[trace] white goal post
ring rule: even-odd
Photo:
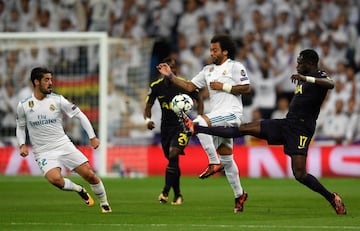
[[[147,44],[146,55],[140,52],[137,53],[133,48],[134,41],[129,42],[122,39],[109,38],[105,32],[43,32],[29,33],[26,32],[22,33],[0,33],[0,56],[0,68],[2,68],[0,75],[0,80],[3,82],[12,77],[6,73],[15,73],[7,64],[11,51],[17,51],[21,50],[22,53],[33,48],[47,50],[55,50],[59,51],[56,57],[49,55],[43,61],[46,63],[38,63],[39,66],[46,66],[53,69],[49,63],[58,67],[62,70],[64,64],[54,64],[54,62],[61,62],[60,57],[60,46],[62,51],[67,47],[72,47],[87,46],[87,70],[93,60],[97,60],[97,68],[84,75],[98,77],[98,85],[88,87],[87,85],[78,89],[73,85],[74,90],[67,95],[69,96],[76,95],[78,91],[92,91],[97,90],[96,102],[87,103],[91,105],[84,108],[91,108],[95,103],[97,108],[96,117],[98,121],[97,131],[101,144],[95,152],[94,159],[96,164],[95,168],[99,175],[104,176],[108,175],[107,168],[107,155],[109,126],[108,122],[108,81],[112,81],[114,85],[120,86],[119,89],[129,92],[128,89],[132,89],[129,95],[134,94],[129,97],[125,94],[121,94],[119,98],[125,98],[127,104],[131,106],[137,104],[139,100],[143,100],[145,89],[148,85],[148,75],[145,69],[149,69],[150,57],[153,41],[151,41]],[[30,55],[22,61],[29,64],[23,66],[27,73],[23,78],[29,80],[29,71],[35,64],[34,58]],[[119,137],[115,137],[115,144],[126,144],[142,139],[130,139],[120,134]],[[136,130],[139,126],[124,122],[116,133],[123,133],[118,131],[126,130],[129,134],[134,130],[132,126],[136,126]],[[125,66],[131,71],[127,71],[120,76],[119,72],[125,69],[123,65],[128,62],[130,63]],[[111,73],[110,65],[119,66],[117,72]],[[76,79],[79,75],[74,72],[69,75],[68,79],[72,78]],[[136,62],[144,68],[143,72],[139,72],[139,68],[132,63]],[[89,52],[89,46],[97,47],[91,51],[94,53]],[[4,53],[8,55],[7,57],[1,57]],[[91,54],[96,54],[97,57],[92,57]],[[0,139],[0,145],[2,140],[4,133]],[[82,70],[86,69],[83,67],[78,67]],[[125,59],[131,55],[131,59]],[[60,76],[54,70],[56,76]],[[64,74],[65,84],[67,80]],[[138,75],[141,79],[135,79]],[[114,59],[119,59],[115,61],[120,64],[115,63]],[[32,51],[27,52],[32,55]],[[113,63],[109,63],[111,58]],[[85,101],[88,100],[85,95]],[[57,84],[54,85],[56,90]],[[80,81],[83,77],[79,77]],[[14,81],[18,84],[18,80]],[[77,70],[76,73],[81,72]]]

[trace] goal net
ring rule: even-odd
[[[89,118],[100,140],[101,144],[94,157],[96,164],[95,168],[100,175],[108,175],[111,171],[111,167],[107,165],[107,152],[109,147],[116,146],[146,145],[152,142],[154,132],[148,131],[143,122],[142,113],[149,83],[150,64],[153,41],[149,40],[138,41],[109,38],[106,33],[96,32],[53,33],[0,33],[0,115],[2,119],[0,126],[0,146],[17,146],[15,134],[16,123],[15,116],[17,103],[31,93],[33,87],[30,81],[30,72],[33,67],[40,66],[45,66],[54,71],[54,92],[63,95],[78,106]],[[88,137],[77,120],[64,118],[65,131],[75,144],[79,146],[86,146],[89,142]],[[133,166],[134,168],[142,170],[143,166]]]

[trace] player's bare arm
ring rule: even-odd
[[[158,71],[167,78],[169,78],[174,84],[183,89],[186,91],[191,92],[195,91],[197,87],[191,82],[178,78],[171,70],[170,66],[166,63],[160,63],[157,67]]]
[[[144,115],[145,123],[148,129],[151,130],[155,128],[155,124],[151,119],[151,110],[153,105],[152,105],[148,103],[146,103],[145,109],[144,111]]]
[[[237,95],[250,93],[251,89],[250,85],[249,84],[243,85],[226,86],[226,84],[219,82],[210,82],[210,88],[213,90],[219,90],[226,91],[232,94]]]
[[[293,83],[297,83],[299,81],[306,82],[310,82],[318,85],[325,88],[329,89],[333,89],[334,87],[334,81],[330,78],[329,77],[325,78],[317,78],[309,76],[305,76],[300,74],[293,74],[291,77],[291,79]]]
[[[205,91],[209,90],[206,88],[202,88],[204,89],[200,89],[200,93],[198,95],[198,99],[194,101],[196,101],[196,106],[198,115],[203,115],[204,113],[204,91]]]

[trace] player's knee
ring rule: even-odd
[[[293,173],[294,176],[297,181],[302,182],[303,182],[303,178],[304,180],[307,174],[306,171],[298,170],[294,170]]]
[[[84,173],[83,178],[88,182],[91,184],[95,184],[99,183],[100,180],[98,176],[91,170],[89,170],[85,175]]]
[[[179,154],[181,153],[181,150],[179,148],[175,147],[170,147],[169,156],[168,160],[169,158],[169,160],[173,159],[177,159]]]
[[[173,160],[177,160],[178,156],[178,153],[170,153],[169,157],[169,161]]]
[[[232,146],[231,146],[227,144],[222,144],[217,148],[217,152],[221,155],[232,155],[233,151],[233,150]]]
[[[54,169],[50,169],[45,175],[45,179],[46,178],[48,182],[57,187],[61,189],[63,188],[65,183],[63,178],[60,172],[60,169],[56,168],[52,168]]]
[[[208,123],[206,121],[203,117],[199,115],[198,118],[197,116],[195,120],[194,118],[194,123],[198,123],[201,127],[202,126],[208,127]]]
[[[50,183],[56,187],[60,189],[62,189],[64,186],[64,182],[63,178],[59,177],[51,177],[46,179],[50,182],[48,183]]]
[[[75,169],[75,173],[76,172],[85,180],[89,183],[92,184],[96,184],[100,182],[100,178],[96,175],[90,166],[88,162],[86,162]]]

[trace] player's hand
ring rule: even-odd
[[[100,143],[99,139],[96,137],[90,139],[90,144],[94,149],[98,148],[98,147]]]
[[[147,124],[147,128],[150,130],[151,130],[155,128],[155,123],[153,121],[149,121]]]
[[[163,75],[165,76],[169,76],[172,73],[171,70],[170,66],[166,63],[160,63],[157,67],[158,71]]]
[[[27,146],[24,144],[20,146],[20,154],[22,157],[26,157],[29,153],[28,152]]]
[[[222,90],[223,84],[224,83],[218,82],[213,81],[215,82],[210,82],[210,88],[213,90]]]
[[[298,83],[297,84],[300,82],[304,82],[306,81],[306,77],[300,74],[293,74],[290,78],[292,79],[290,80],[294,83]]]

